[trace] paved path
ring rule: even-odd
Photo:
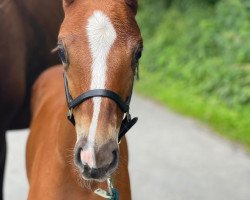
[[[130,170],[133,198],[135,200],[250,200],[250,156],[245,153],[242,149],[222,139],[214,134],[208,129],[199,123],[191,119],[180,116],[156,104],[137,96],[133,98],[132,112],[133,116],[139,116],[139,123],[128,133],[130,156]],[[24,157],[25,142],[27,137],[27,131],[21,131],[26,133],[19,132],[8,133],[9,149],[9,154],[7,168],[5,192],[5,200],[22,200],[26,199],[27,191],[27,182],[25,178]]]

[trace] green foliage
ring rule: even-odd
[[[138,87],[142,91],[144,90],[149,91],[151,90],[158,91],[158,96],[164,94],[171,94],[165,91],[175,91],[171,89],[178,84],[178,89],[177,94],[184,93],[192,103],[199,99],[203,99],[204,106],[216,101],[216,109],[209,109],[214,111],[206,121],[214,121],[213,125],[217,127],[229,127],[231,134],[236,136],[237,129],[240,135],[248,135],[248,140],[250,145],[250,122],[243,122],[242,117],[246,117],[247,113],[250,120],[250,33],[250,4],[248,0],[177,0],[169,1],[159,0],[155,1],[151,0],[141,0],[141,7],[138,18],[144,39],[145,47],[141,64],[144,72],[142,73],[154,78],[146,78],[142,77],[142,81]],[[229,113],[233,111],[234,115],[233,120],[227,116],[226,107]],[[174,102],[179,102],[179,107],[182,107],[183,103],[177,96]],[[229,119],[227,120],[212,120],[214,115],[220,116],[216,118]],[[224,111],[219,114],[215,110],[219,110],[218,106],[223,107]],[[199,117],[205,120],[204,115],[200,112]],[[236,126],[237,120],[243,127]],[[231,132],[233,126],[235,133]],[[157,86],[162,89],[156,89]]]

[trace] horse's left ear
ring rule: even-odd
[[[132,9],[132,11],[134,14],[135,16],[137,13],[138,5],[138,1],[136,0],[125,0],[126,4]]]

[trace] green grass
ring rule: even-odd
[[[141,77],[140,81],[136,83],[136,91],[140,94],[154,99],[173,109],[173,110],[184,114],[190,116],[197,118],[209,125],[220,134],[225,137],[242,144],[250,151],[250,122],[249,124],[250,117],[249,106],[242,109],[233,109],[227,106],[214,97],[209,98],[205,98],[199,95],[195,95],[192,89],[181,84],[172,84],[170,83],[165,85],[160,82],[159,76],[141,70]]]
[[[144,50],[140,68],[141,70],[141,79],[136,86],[137,91],[142,94],[158,100],[168,106],[177,111],[194,117],[208,124],[225,137],[226,137],[243,144],[250,149],[250,38],[250,5],[248,0],[172,0],[169,5],[170,0],[142,0],[138,15],[138,19],[144,40]]]

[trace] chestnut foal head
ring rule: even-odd
[[[131,94],[134,77],[142,49],[142,38],[135,17],[137,10],[137,0],[64,0],[64,6],[65,18],[61,26],[59,37],[59,54],[63,62],[68,84],[68,88],[73,99],[81,94],[90,90],[103,89],[112,91],[119,95],[124,102]],[[116,169],[118,165],[119,157],[118,135],[124,113],[115,101],[106,97],[92,97],[75,107],[73,111],[77,140],[74,151],[75,163],[85,180],[94,179],[99,181],[103,181],[109,177]]]

